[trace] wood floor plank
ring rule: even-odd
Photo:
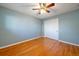
[[[51,39],[46,37],[40,37],[40,38],[26,42],[22,43],[12,46],[6,48],[0,49],[0,56],[79,56],[79,46],[76,46],[64,43],[60,42],[56,40]]]

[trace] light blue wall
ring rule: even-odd
[[[79,44],[79,10],[77,10],[75,11],[63,14],[58,16],[59,20],[59,36],[60,40],[61,40],[73,43],[78,44]]]
[[[0,7],[0,47],[3,46],[17,42],[22,41],[26,39],[28,39],[40,36],[42,35],[42,22],[41,21],[36,19],[37,18],[30,17],[26,15],[13,11],[2,7]]]
[[[30,17],[26,15],[13,11],[2,7],[0,7],[0,47],[3,46],[14,43],[25,40],[26,39],[28,39],[44,35],[44,23],[42,23],[46,20],[43,21],[35,19],[37,18]],[[77,44],[79,44],[79,10],[78,10],[68,13],[63,14],[58,16],[59,24],[59,39],[65,41]]]
[[[43,23],[44,25],[46,24],[46,29],[44,29],[45,34],[47,32],[47,34],[49,34],[49,35],[46,35],[51,38],[55,38],[52,36],[53,34],[55,35],[54,33],[52,33],[53,32],[53,29],[55,29],[55,28],[52,28],[52,26],[55,26],[55,25],[53,25],[53,22],[51,23],[52,20],[54,20],[54,18],[58,18],[58,31],[57,32],[59,32],[59,40],[61,40],[66,42],[70,42],[70,43],[79,44],[79,10],[71,11],[72,12],[64,13],[64,14],[62,14],[52,17],[51,18],[47,19],[42,22],[46,22],[47,21],[47,22],[50,21],[49,24],[52,24],[52,25],[47,26],[48,23],[45,23],[45,24]],[[51,28],[51,30],[48,30],[49,29]],[[45,30],[48,30],[48,31],[45,31]],[[55,22],[54,23],[55,23]],[[51,27],[50,26],[51,26]],[[50,28],[49,28],[50,27]]]

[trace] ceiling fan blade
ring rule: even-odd
[[[42,7],[42,3],[39,3],[40,9]]]
[[[38,13],[39,14],[41,14],[40,10]]]
[[[39,10],[39,8],[34,8],[31,10]]]
[[[50,11],[48,10],[44,10],[48,13],[50,13]]]
[[[49,7],[55,6],[55,3],[52,3],[48,5],[47,4],[46,8],[51,8]]]
[[[51,12],[47,10],[46,10],[49,14]]]
[[[46,3],[43,3],[43,6],[46,7]]]

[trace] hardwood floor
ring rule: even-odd
[[[63,43],[49,38],[45,37],[42,37],[40,38],[26,42],[19,44],[9,47],[2,49],[0,49],[0,56],[79,56],[79,47],[77,46],[75,46]]]

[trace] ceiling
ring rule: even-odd
[[[32,10],[32,8],[36,8],[38,5],[38,3],[0,3],[0,6],[2,6],[16,11],[26,14],[39,19],[44,19],[49,18],[53,16],[57,15],[68,12],[79,9],[79,3],[56,3],[54,7],[52,7],[48,10],[50,10],[50,13],[48,13],[38,14],[38,11]]]

